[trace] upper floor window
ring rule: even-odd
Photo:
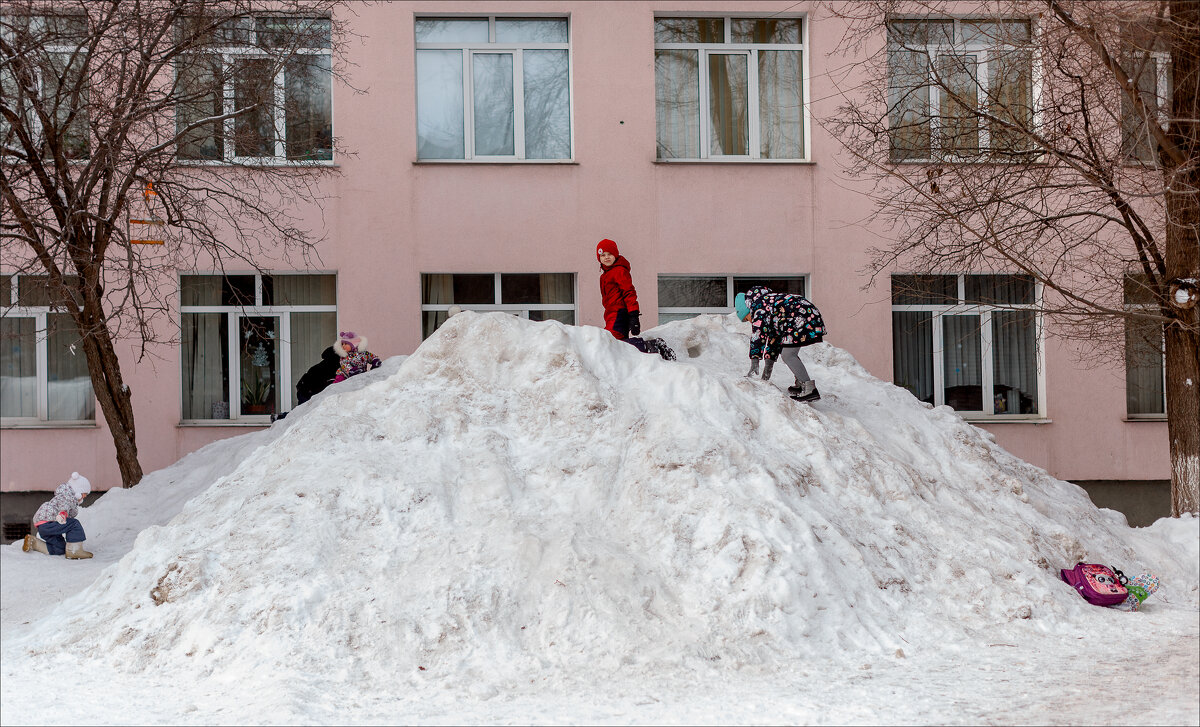
[[[91,422],[95,420],[95,399],[79,332],[70,313],[59,312],[61,300],[45,275],[0,275],[0,418],[6,424],[53,422]]]
[[[179,33],[204,32],[203,51],[191,52],[176,63],[177,86],[176,125],[180,137],[177,150],[179,159],[236,163],[283,163],[333,160],[331,21],[325,18],[265,17],[228,23],[217,30],[200,30],[203,20],[195,19],[181,27]]]
[[[1126,322],[1125,337],[1127,417],[1132,418],[1163,418],[1166,412],[1165,389],[1165,343],[1162,325],[1151,320],[1131,319]],[[1140,310],[1151,312],[1156,310],[1154,295],[1148,285],[1146,276],[1141,274],[1129,274],[1124,279],[1124,304],[1127,311]]]
[[[336,279],[333,274],[307,275],[299,274],[181,275],[181,350],[182,420],[214,420],[239,419],[265,423],[270,415],[293,408],[296,383],[311,365],[321,360],[322,351],[336,342]]]
[[[893,275],[892,280],[894,382],[928,404],[944,405],[976,417],[1042,414],[1040,375],[1042,368],[1038,313],[1035,309],[1036,286],[1032,277],[1024,275]]]
[[[37,138],[43,156],[50,156],[54,146],[58,145],[67,159],[86,159],[90,156],[89,85],[86,78],[88,17],[74,15],[26,16],[0,15],[0,35],[29,66],[33,87],[16,82],[15,64],[7,62],[0,66],[0,95],[22,119],[23,126]],[[0,113],[0,140],[6,140],[12,131],[9,120]]]
[[[1026,134],[1034,122],[1033,78],[1033,57],[1030,46],[1031,30],[1028,20],[926,18],[920,19],[896,19],[888,21],[888,101],[891,160],[974,159],[985,155],[993,158],[1028,152],[1031,147]]]
[[[1157,162],[1157,144],[1151,131],[1151,125],[1156,124],[1165,131],[1168,125],[1173,89],[1169,46],[1163,33],[1154,31],[1151,23],[1126,25],[1123,29],[1122,64],[1133,80],[1137,95],[1144,106],[1140,108],[1125,93],[1120,91],[1122,143],[1124,151],[1130,158],[1149,163]]]
[[[780,159],[797,160],[805,158],[805,67],[802,18],[694,17],[657,17],[655,22],[655,63],[657,154],[658,159]]]
[[[695,275],[659,275],[658,280],[658,319],[660,324],[670,321],[687,319],[703,314],[725,314],[733,312],[735,296],[759,285],[765,286],[778,293],[806,294],[806,278],[802,276],[769,276]]]
[[[570,273],[462,273],[458,274],[421,274],[423,339],[433,334],[447,318],[452,307],[476,311],[503,311],[535,321],[556,320],[572,326],[576,320],[575,285],[574,275]]]
[[[570,99],[568,21],[564,18],[489,17],[469,18],[417,18],[415,22],[416,50],[418,159],[434,160],[564,160],[572,158],[571,103]]]

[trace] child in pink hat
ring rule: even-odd
[[[338,383],[352,376],[380,367],[381,359],[366,349],[367,341],[366,336],[361,336],[352,331],[341,331],[338,340],[333,347],[336,354],[342,359],[334,379],[334,383]]]

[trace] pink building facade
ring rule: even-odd
[[[212,270],[178,270],[179,310],[173,311],[183,344],[157,347],[140,364],[128,344],[124,364],[136,407],[140,461],[149,473],[208,443],[269,425],[269,413],[295,407],[294,383],[341,328],[364,332],[379,356],[412,353],[452,306],[603,326],[594,249],[601,237],[615,239],[632,265],[646,326],[702,312],[728,313],[735,292],[758,280],[804,292],[820,307],[830,331],[827,341],[852,353],[872,374],[889,381],[914,372],[925,378],[909,387],[933,403],[949,403],[995,435],[998,444],[1064,480],[1158,482],[1170,478],[1166,420],[1132,401],[1124,368],[1083,368],[1049,328],[1032,327],[1024,363],[1002,364],[986,352],[1001,339],[979,339],[973,363],[947,358],[938,342],[950,340],[949,323],[938,323],[931,353],[896,332],[907,314],[978,314],[970,290],[997,281],[950,274],[946,310],[905,307],[883,279],[864,291],[867,251],[887,232],[859,224],[871,202],[839,162],[839,146],[818,121],[836,112],[838,101],[828,73],[844,61],[835,52],[844,27],[816,3],[770,2],[397,2],[353,8],[350,79],[363,94],[334,81],[311,101],[348,154],[331,155],[341,174],[325,183],[330,202],[307,216],[325,235],[318,269],[294,269],[263,261],[277,275],[214,277]],[[24,353],[8,345],[0,486],[5,493],[50,490],[74,471],[85,472],[100,491],[121,483],[104,418],[68,395],[60,342],[36,339],[51,312],[37,305],[33,282],[6,274],[1,292],[9,332],[26,335]],[[988,317],[965,321],[984,331]]]

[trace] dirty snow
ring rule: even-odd
[[[1196,724],[1200,716],[1200,529],[1191,517],[1131,530],[1118,513],[1094,508],[1083,491],[1019,460],[946,407],[931,408],[862,369],[849,353],[826,343],[803,349],[824,398],[810,407],[782,396],[791,375],[778,370],[772,383],[744,377],[749,326],[729,316],[704,316],[655,329],[680,354],[677,363],[642,354],[600,329],[467,312],[452,318],[414,353],[330,389],[269,429],[210,444],[128,490],[112,491],[81,513],[96,559],[79,564],[2,547],[3,724],[40,721],[58,680],[70,672],[77,698],[55,707],[56,719],[76,723],[171,722],[189,723],[598,722],[617,723],[1130,722]],[[1057,579],[1057,570],[1080,561],[1112,563],[1130,575],[1153,571],[1165,584],[1140,613],[1091,607]]]

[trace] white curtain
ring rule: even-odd
[[[95,419],[95,401],[86,359],[76,325],[69,314],[48,314],[48,352],[47,371],[48,419],[54,421],[88,421]]]
[[[1033,311],[993,311],[992,316],[992,335],[994,382],[993,400],[996,414],[1028,414],[1037,412],[1038,396],[1036,316]]]
[[[453,274],[428,274],[422,276],[422,300],[424,305],[447,305],[453,303]],[[423,311],[423,339],[432,335],[447,318],[447,311]]]
[[[698,52],[694,50],[656,50],[655,56],[657,146],[659,158],[699,158],[699,79]]]
[[[37,390],[36,367],[36,319],[31,317],[6,317],[0,318],[0,417],[37,417],[36,394]]]
[[[183,313],[182,318],[182,418],[186,420],[218,418],[229,418],[228,378],[229,374],[228,355],[228,316],[222,313]]]
[[[337,336],[336,312],[316,312],[312,313],[291,313],[291,338],[290,345],[291,367],[291,406],[295,405],[294,395],[296,383],[311,366],[321,361],[321,354],[324,349],[334,344]]]
[[[760,51],[758,53],[760,112],[760,152],[762,158],[791,159],[803,157],[803,115],[802,60],[800,51]]]
[[[946,315],[941,317],[943,324],[944,402],[956,410],[982,411],[982,365],[979,315]]]
[[[1165,397],[1163,371],[1163,350],[1162,327],[1152,322],[1131,322],[1126,325],[1126,379],[1127,411],[1128,415],[1165,414]]]

